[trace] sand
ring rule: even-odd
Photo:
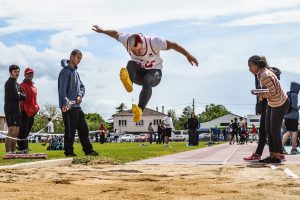
[[[135,165],[131,164],[119,165],[95,161],[87,165],[80,164],[60,167],[30,169],[14,170],[0,170],[0,199],[20,199],[24,200],[53,199],[73,199],[71,200],[92,199],[157,199],[162,199],[166,200],[179,199],[185,200],[194,199],[228,199],[232,200],[237,199],[300,199],[300,179],[294,179],[286,175],[283,170],[287,167],[296,174],[300,175],[300,165],[280,165],[276,170],[272,170],[269,165],[246,164],[240,165]]]

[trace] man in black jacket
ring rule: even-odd
[[[9,68],[10,78],[6,81],[5,86],[5,93],[4,110],[7,124],[8,128],[8,137],[17,138],[19,130],[20,123],[21,121],[21,114],[19,102],[22,100],[25,100],[25,95],[22,91],[20,86],[17,82],[17,79],[19,75],[20,70],[19,66],[15,65],[11,65]],[[8,155],[16,152],[16,140],[8,138],[7,137],[5,141],[6,153]]]
[[[199,123],[196,117],[194,111],[191,116],[188,120],[187,126],[189,135],[189,146],[198,146],[199,140],[198,132],[197,134],[196,132],[197,128],[199,127]]]

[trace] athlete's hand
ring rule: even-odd
[[[196,65],[197,66],[198,66],[198,62],[196,58],[193,56],[189,54],[185,57],[187,57],[187,59],[192,66]]]
[[[94,25],[92,29],[92,30],[96,32],[101,33],[103,32],[103,29],[97,25]]]
[[[62,107],[62,112],[66,112],[68,110],[66,105]]]
[[[79,104],[82,102],[82,97],[80,96],[78,96],[76,100],[76,103]]]

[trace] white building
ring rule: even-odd
[[[260,127],[260,116],[258,115],[247,115],[247,121],[248,127],[252,127],[252,124],[254,124],[256,128]]]
[[[157,125],[161,122],[162,118],[167,115],[160,112],[151,109],[145,108],[144,112],[143,113],[141,121],[138,123],[134,122],[132,118],[133,118],[133,115],[131,110],[122,111],[122,112],[114,114],[112,117],[113,117],[113,124],[114,130],[117,129],[117,132],[126,132],[135,133],[148,132],[148,126],[151,121],[155,132],[156,130],[157,132]]]
[[[226,115],[225,115],[217,118],[210,121],[201,123],[201,128],[208,128],[206,129],[214,128],[216,126],[219,128],[224,128],[228,126],[232,122],[230,121],[235,119],[233,118],[237,118],[239,122],[239,118],[243,116],[236,115],[231,113]]]

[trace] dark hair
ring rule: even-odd
[[[248,66],[251,62],[252,63],[256,65],[260,68],[269,68],[268,64],[265,57],[263,56],[253,55],[255,56],[251,56],[248,60]]]
[[[133,34],[129,36],[127,42],[128,40],[128,46],[131,47],[136,47],[139,43],[143,43],[143,41],[140,35],[138,34]]]
[[[281,70],[276,67],[270,67],[270,70],[277,76],[278,80],[280,80]]]
[[[12,73],[13,70],[15,70],[19,69],[20,70],[19,66],[15,65],[11,65],[9,68],[9,72]]]
[[[48,118],[48,121],[51,121],[51,118]]]
[[[80,50],[76,49],[75,49],[71,52],[70,56],[75,56],[73,55],[81,54],[82,56],[82,52]]]

